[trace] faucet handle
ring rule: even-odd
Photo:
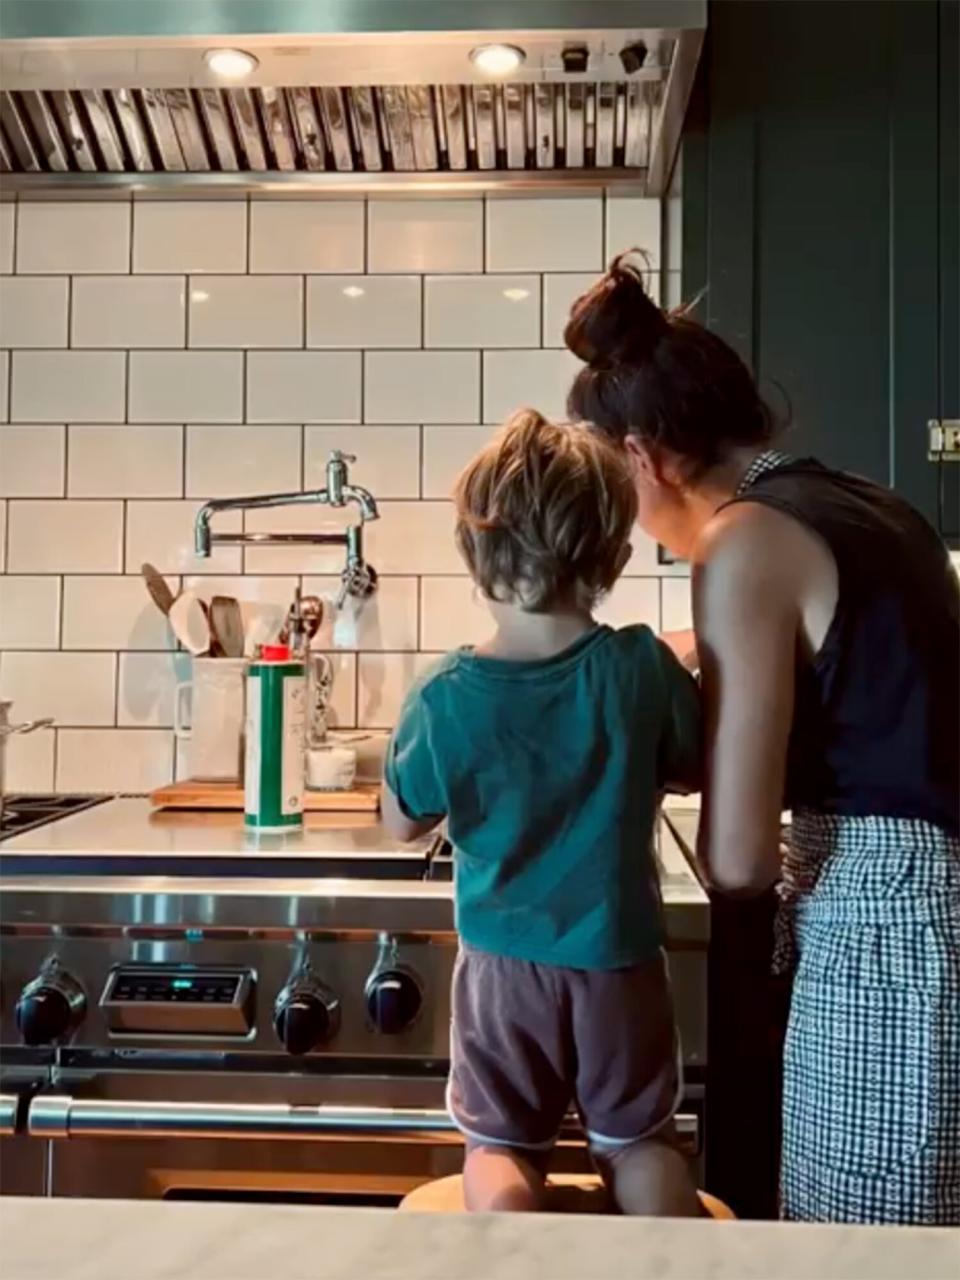
[[[349,454],[339,449],[335,449],[330,452],[329,461],[332,462],[355,463],[357,459],[355,455]]]

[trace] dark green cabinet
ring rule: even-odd
[[[785,447],[890,483],[955,541],[960,530],[960,465],[928,462],[925,427],[930,418],[960,418],[958,142],[958,0],[715,0],[683,151],[684,291],[688,297],[708,286],[701,313],[748,358],[774,408],[790,415]]]

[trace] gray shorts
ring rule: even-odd
[[[502,1145],[544,1151],[553,1146],[568,1110],[575,1105],[591,1146],[601,1151],[628,1146],[666,1126],[676,1111],[682,1086],[669,981],[663,952],[644,964],[616,970],[580,970],[540,964],[484,952],[462,944],[454,970],[452,999],[451,1068],[446,1100],[451,1116],[469,1143]]]

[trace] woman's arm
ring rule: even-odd
[[[712,522],[694,568],[694,616],[700,660],[704,714],[705,778],[697,854],[710,879],[719,889],[742,894],[759,893],[773,884],[779,875],[779,837],[785,785],[787,749],[793,713],[795,667],[800,613],[798,587],[790,567],[794,534],[781,515],[759,505],[731,507]]]

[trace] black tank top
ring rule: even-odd
[[[955,833],[960,831],[960,584],[941,539],[923,518],[897,495],[864,479],[826,469],[814,460],[778,460],[769,471],[760,467],[734,500],[761,503],[788,514],[816,533],[831,550],[838,570],[838,600],[835,614],[818,655],[798,669],[794,716],[788,755],[787,806],[843,815],[879,815],[923,819]]]

